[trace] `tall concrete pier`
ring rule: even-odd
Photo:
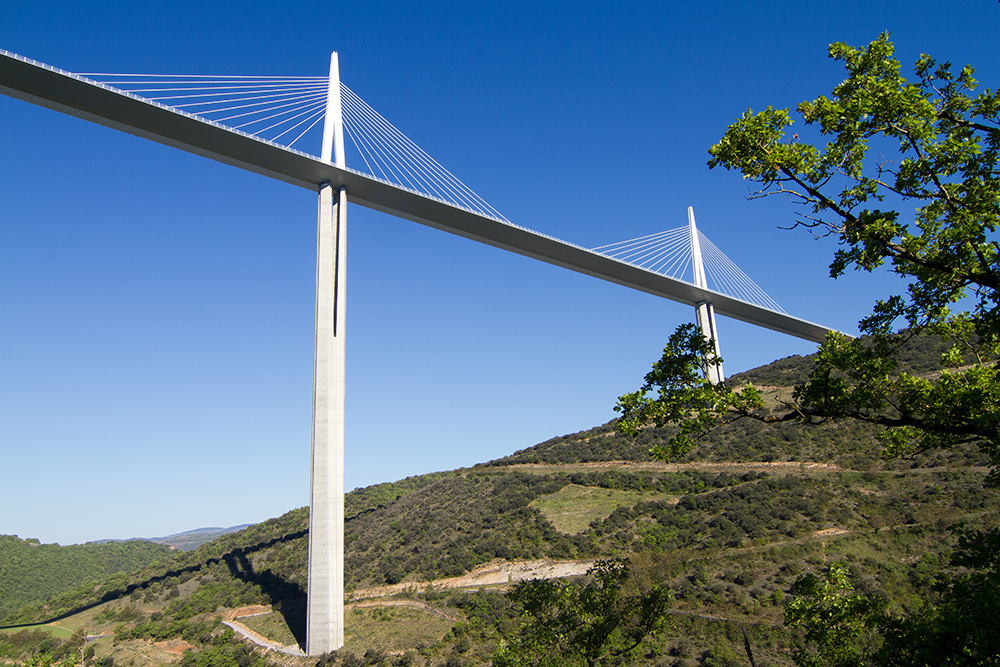
[[[696,321],[704,338],[713,345],[715,360],[705,359],[703,369],[705,376],[711,383],[715,384],[723,382],[725,378],[721,362],[719,339],[716,325],[714,308],[712,302],[703,300],[695,303]],[[707,283],[699,238],[694,216],[693,207],[688,206],[688,216],[694,280],[696,286],[703,289],[707,289]]]
[[[341,648],[344,644],[343,601],[344,546],[343,542],[344,506],[346,276],[346,189],[336,189],[328,183],[320,187],[318,201],[317,259],[311,485],[309,532],[306,650],[307,655],[318,655]],[[330,76],[321,160],[343,167],[345,163],[338,58],[335,52],[331,57]]]

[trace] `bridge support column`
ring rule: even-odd
[[[703,372],[706,378],[713,384],[717,384],[725,380],[720,358],[719,340],[716,325],[714,309],[711,302],[701,302],[695,305],[696,315],[696,321],[705,339],[711,341],[715,360],[705,358],[703,366]]]
[[[344,561],[344,454],[345,432],[346,230],[347,195],[345,189],[336,190],[328,182],[320,187],[317,238],[317,260],[310,516],[309,521],[306,648],[307,655],[319,655],[341,648],[344,643],[343,593]],[[332,53],[321,159],[341,167],[345,164],[338,56]]]
[[[344,525],[345,343],[346,192],[326,185],[320,190],[317,250],[317,269],[311,486],[308,549],[308,571],[306,649],[307,655],[318,655],[341,648],[344,642],[343,617]]]
[[[719,338],[715,319],[714,308],[711,302],[704,301],[695,304],[696,316],[696,322],[699,327],[704,338],[711,343],[714,355],[703,360],[703,374],[711,383],[716,384],[725,380],[721,362]],[[688,207],[688,213],[694,280],[696,286],[707,289],[707,282],[700,248],[700,244],[693,211],[693,207]]]

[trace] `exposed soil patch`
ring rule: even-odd
[[[252,605],[228,610],[224,611],[221,616],[222,621],[230,621],[239,618],[257,615],[271,613],[273,609],[269,606],[257,605]]]
[[[829,528],[813,532],[813,536],[817,537],[839,535],[847,534],[853,532],[848,530],[840,528]]]
[[[172,639],[159,642],[154,642],[154,646],[167,653],[178,656],[182,655],[185,651],[195,647],[182,639]]]
[[[504,585],[535,579],[551,579],[585,574],[594,564],[596,560],[566,560],[541,559],[526,561],[496,561],[477,568],[462,576],[439,579],[433,581],[407,582],[353,591],[348,597],[349,601],[391,596],[410,591],[422,591],[432,585],[436,590],[472,587]]]

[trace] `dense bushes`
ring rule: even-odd
[[[247,645],[233,642],[231,630],[227,629],[221,634],[208,639],[208,645],[198,650],[186,651],[180,663],[180,667],[271,667],[269,662]]]
[[[555,551],[570,552],[572,538],[558,534],[537,510],[527,507],[531,501],[541,495],[558,491],[566,482],[547,477],[520,473],[508,474],[465,473],[446,477],[398,499],[385,507],[357,516],[346,524],[345,534],[347,579],[354,585],[396,583],[406,575],[412,580],[459,575],[496,558],[538,558]]]
[[[169,547],[141,540],[62,546],[55,544],[40,544],[35,540],[21,540],[17,536],[0,535],[0,621],[28,603],[40,600],[78,588],[85,582],[104,580],[113,574],[134,572],[155,562],[172,560],[173,555]]]

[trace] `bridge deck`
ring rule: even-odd
[[[804,339],[821,343],[830,329],[786,314],[776,312],[596,253],[587,249],[443,202],[352,170],[339,168],[320,159],[201,119],[0,50],[0,92],[7,95],[315,191],[325,182],[346,189],[350,202],[661,297],[692,305],[706,300],[713,303],[716,313]]]

